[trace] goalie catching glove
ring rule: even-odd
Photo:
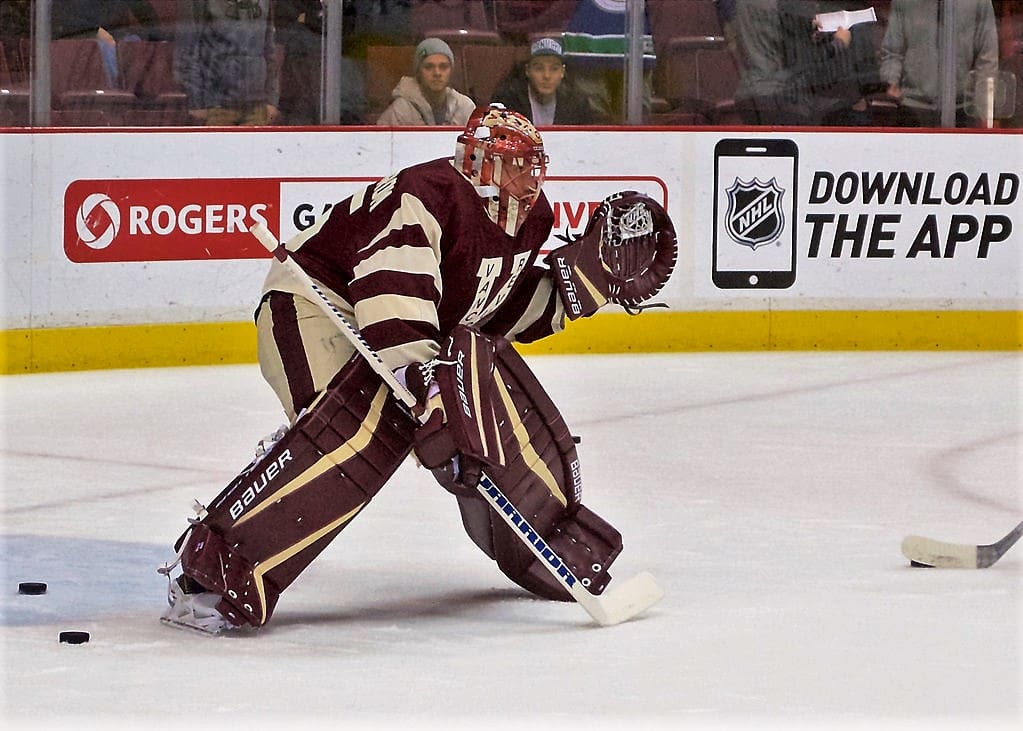
[[[669,279],[677,259],[677,244],[675,230],[664,208],[651,197],[635,191],[621,191],[604,199],[591,217],[583,234],[548,255],[547,261],[569,320],[590,316],[608,302],[621,305],[631,313],[660,290]]]

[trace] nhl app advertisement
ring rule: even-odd
[[[1020,204],[1020,173],[1016,166],[990,146],[998,141],[978,136],[963,139],[957,156],[937,156],[927,135],[900,135],[897,161],[881,152],[894,136],[862,135],[868,147],[830,146],[840,135],[802,135],[797,139],[764,137],[720,139],[713,148],[713,161],[704,160],[713,177],[713,190],[695,207],[697,227],[712,230],[711,240],[703,244],[697,238],[695,292],[702,296],[841,297],[1018,297],[1020,293],[1020,237],[1018,215]]]

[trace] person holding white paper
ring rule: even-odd
[[[734,21],[741,71],[736,97],[744,121],[749,124],[856,126],[870,123],[864,94],[870,85],[877,85],[876,57],[868,24],[858,24],[851,29],[840,27],[829,33],[820,32],[815,19],[820,13],[834,11],[840,6],[860,9],[863,4],[849,0],[841,3],[804,0],[736,0]]]

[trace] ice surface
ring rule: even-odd
[[[3,580],[0,586],[3,716],[7,728],[421,728],[880,727],[1018,728],[1023,718],[1023,549],[1016,547],[991,569],[976,571],[910,569],[898,551],[903,535],[915,533],[952,541],[987,544],[1005,534],[1022,515],[1021,355],[1001,353],[852,353],[704,354],[547,357],[529,359],[581,441],[585,502],[623,531],[626,547],[611,573],[622,578],[648,568],[668,591],[665,599],[647,614],[624,625],[598,629],[576,605],[536,601],[509,583],[463,534],[453,499],[410,463],[283,596],[272,623],[252,636],[205,638],[161,626],[166,582],[154,569],[169,558],[194,498],[208,502],[249,460],[256,441],[282,423],[281,411],[254,365],[3,377]],[[93,640],[79,647],[57,643],[60,629],[88,630]],[[28,579],[49,583],[44,596],[18,596],[17,583]]]

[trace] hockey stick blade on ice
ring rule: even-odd
[[[483,474],[477,489],[538,559],[597,623],[603,626],[611,626],[625,621],[647,609],[663,597],[663,591],[650,572],[642,572],[621,583],[615,582],[601,595],[593,595],[564,563],[487,475]]]
[[[903,554],[915,567],[938,568],[955,568],[980,569],[989,567],[998,561],[1023,535],[1023,521],[1000,540],[992,544],[976,545],[950,543],[919,536],[908,536],[903,540],[901,548]]]
[[[493,481],[484,473],[476,488],[540,562],[599,626],[609,626],[619,624],[643,612],[662,598],[664,593],[650,572],[642,572],[624,581],[615,580],[602,595],[592,594],[548,545]],[[287,267],[296,280],[306,291],[307,299],[316,304],[337,323],[341,331],[391,389],[394,396],[410,407],[416,405],[416,399],[396,377],[343,314],[327,297],[293,258],[288,251],[263,224],[257,223],[250,228],[250,233],[276,258]]]

